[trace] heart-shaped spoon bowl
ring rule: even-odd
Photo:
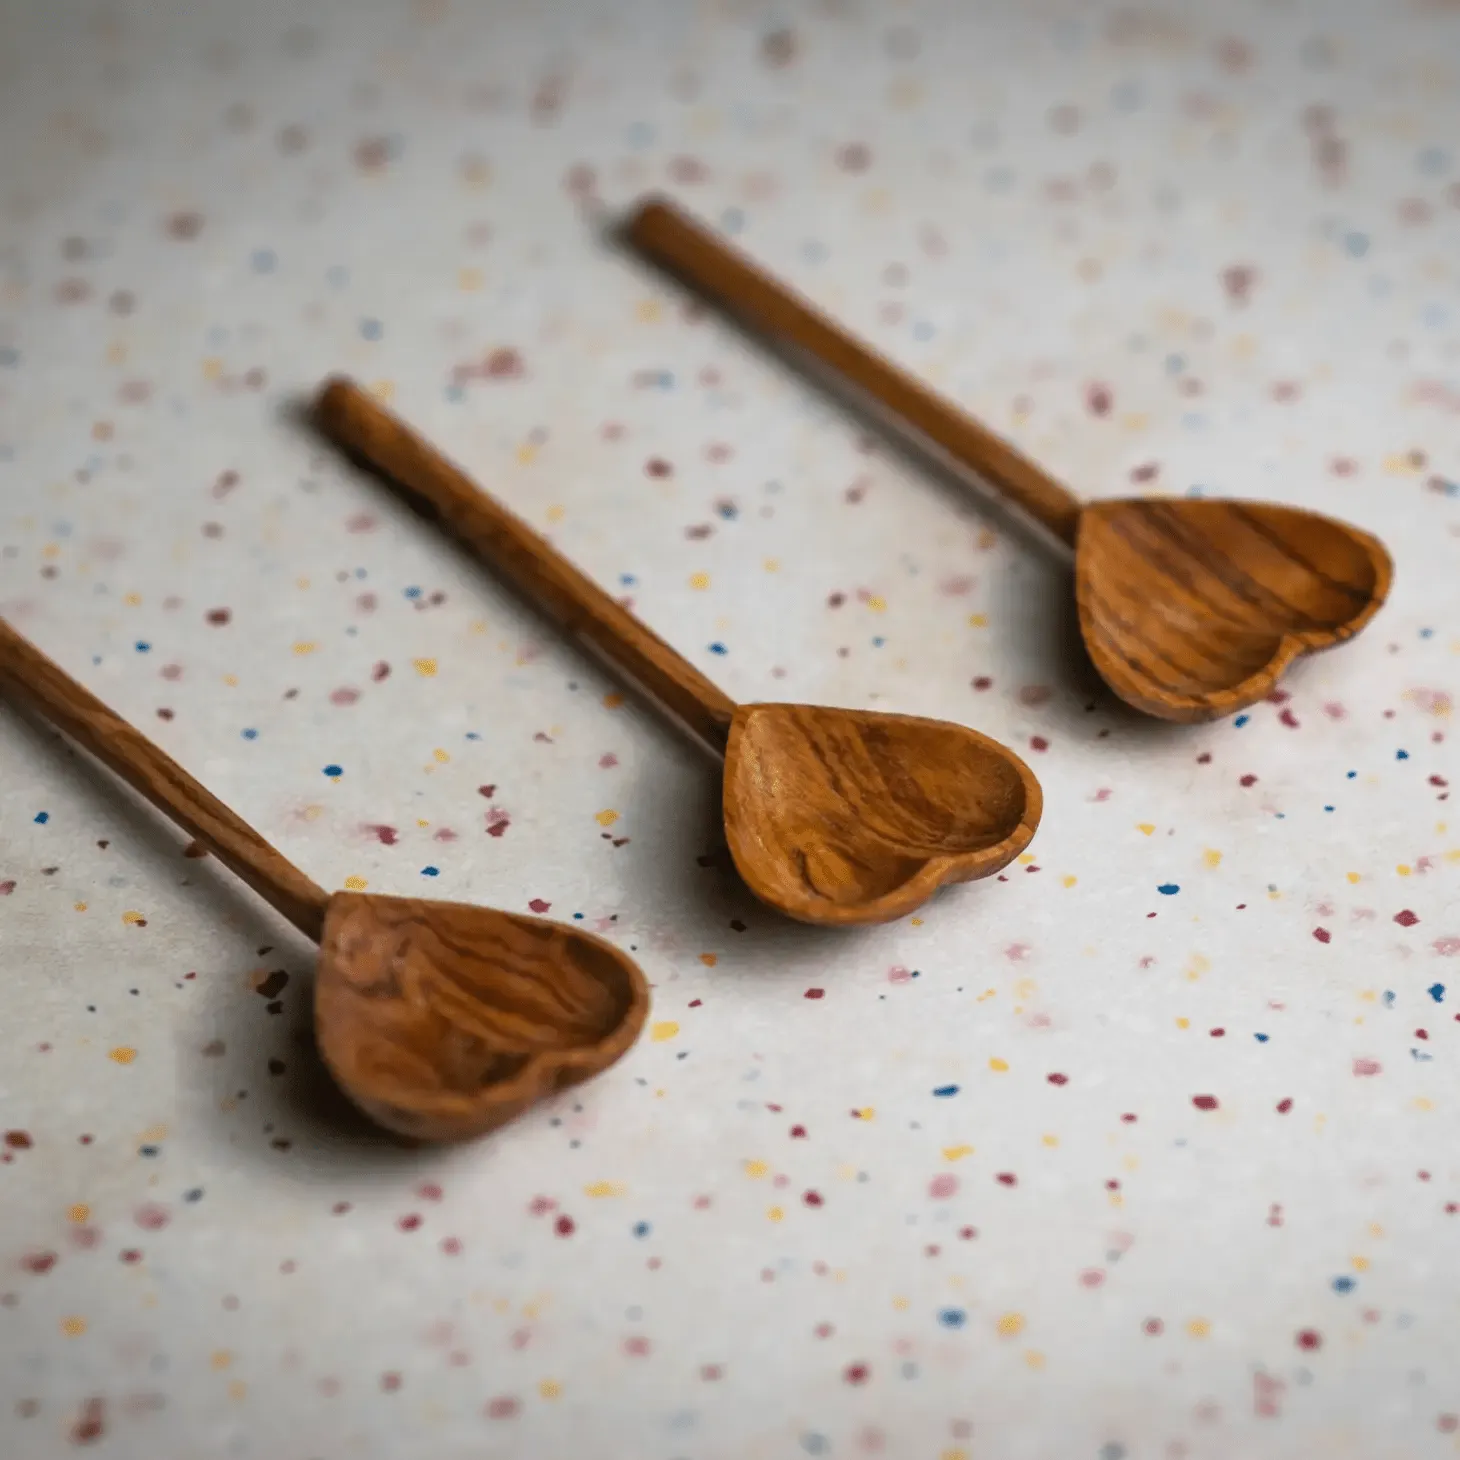
[[[647,985],[635,964],[605,940],[552,922],[462,904],[337,893],[330,900],[324,923],[315,997],[317,1039],[323,1059],[339,1084],[374,1121],[400,1134],[434,1142],[470,1138],[502,1125],[539,1100],[606,1069],[628,1050],[641,1031],[648,1005]]]
[[[960,725],[917,717],[786,704],[755,704],[738,707],[728,736],[722,805],[728,844],[739,872],[754,893],[794,917],[818,924],[868,924],[892,920],[915,910],[940,885],[988,876],[1008,865],[1031,841],[1042,813],[1042,791],[1028,767],[1006,747]]]
[[[1081,515],[1076,548],[1076,594],[1083,637],[1096,668],[1121,698],[1153,716],[1186,723],[1216,719],[1266,696],[1295,657],[1330,647],[1355,635],[1381,607],[1392,580],[1392,563],[1381,542],[1358,529],[1300,509],[1227,500],[1118,500],[1088,504]]]

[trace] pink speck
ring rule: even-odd
[[[550,910],[551,904],[550,902],[541,898],[534,898],[529,901],[528,907],[534,914],[541,915],[545,914]]]
[[[643,1357],[648,1355],[651,1350],[650,1340],[642,1335],[634,1335],[625,1339],[623,1345],[624,1353],[634,1357]]]
[[[1222,286],[1230,303],[1236,306],[1242,306],[1249,302],[1251,291],[1257,279],[1257,270],[1249,265],[1232,265],[1223,270],[1221,277]]]
[[[1011,962],[1021,962],[1028,958],[1033,946],[1022,942],[1015,942],[1007,946],[1004,950],[1004,956]]]
[[[442,827],[435,831],[433,835],[433,840],[443,843],[449,843],[458,839],[458,834],[452,829],[448,827]]]
[[[440,1246],[443,1253],[450,1256],[460,1255],[462,1249],[462,1243],[460,1239],[454,1236],[449,1236],[442,1239]]]
[[[1281,712],[1279,716],[1280,723],[1289,728],[1300,728],[1300,722],[1298,721],[1290,708],[1284,708]]]
[[[929,1184],[928,1191],[930,1198],[937,1200],[945,1200],[953,1196],[959,1188],[959,1182],[957,1177],[950,1173],[941,1173],[933,1178]]]
[[[1382,1072],[1382,1066],[1379,1061],[1366,1058],[1356,1058],[1352,1065],[1352,1072],[1357,1077],[1372,1077]]]
[[[1455,956],[1460,953],[1460,937],[1446,936],[1435,940],[1431,945],[1434,952],[1442,956]]]
[[[556,1209],[557,1203],[555,1199],[544,1195],[537,1195],[531,1201],[528,1207],[529,1213],[534,1216],[542,1216]]]
[[[504,810],[491,806],[485,814],[485,827],[487,834],[495,838],[501,838],[509,828],[511,823],[509,814]]]
[[[145,1203],[137,1208],[133,1215],[137,1225],[145,1230],[157,1231],[167,1226],[169,1219],[169,1214],[167,1208],[155,1203]]]
[[[599,767],[603,769],[610,769],[618,766],[619,762],[618,757],[613,752],[608,752],[601,756],[598,762]]]
[[[509,1396],[500,1396],[490,1400],[484,1408],[484,1413],[487,1418],[494,1420],[504,1420],[514,1418],[519,1414],[521,1406],[517,1398]]]
[[[378,661],[373,667],[371,673],[371,677],[373,681],[378,683],[386,679],[391,674],[390,665],[385,661]]]
[[[1345,719],[1347,714],[1346,708],[1342,703],[1334,701],[1324,703],[1323,710],[1326,716],[1336,721]]]
[[[1092,414],[1098,417],[1104,417],[1110,414],[1114,401],[1113,394],[1109,386],[1100,382],[1092,382],[1086,386],[1085,397],[1086,408]]]
[[[8,879],[4,881],[0,881],[0,896],[7,896],[13,893],[17,884],[15,880]]]
[[[1031,684],[1020,687],[1017,697],[1021,704],[1030,707],[1036,707],[1047,703],[1052,697],[1053,692],[1050,687],[1039,684]]]
[[[403,1232],[411,1232],[417,1230],[422,1224],[422,1217],[414,1212],[398,1218],[396,1225]]]
[[[976,586],[977,580],[974,576],[961,574],[947,577],[940,583],[939,588],[940,593],[946,596],[962,596],[968,594]]]
[[[889,982],[893,984],[903,984],[912,981],[912,972],[903,965],[894,965],[889,968],[887,976]]]
[[[378,524],[378,520],[373,514],[366,512],[360,512],[351,516],[346,523],[346,530],[351,533],[366,533],[372,531]]]
[[[1091,800],[1097,803],[1102,803],[1109,800],[1113,793],[1112,788],[1102,787],[1097,789]]]
[[[1104,1283],[1106,1275],[1103,1269],[1091,1268],[1081,1272],[1079,1280],[1082,1286],[1089,1288],[1095,1288],[1100,1286]]]
[[[845,1382],[854,1386],[859,1386],[865,1383],[870,1376],[870,1370],[867,1364],[858,1362],[849,1365],[842,1371]]]
[[[1276,1108],[1277,1113],[1284,1114],[1289,1113],[1293,1107],[1293,1100],[1290,1098],[1285,1098],[1277,1103]]]
[[[26,1254],[21,1260],[21,1267],[26,1271],[35,1275],[42,1275],[50,1271],[58,1260],[57,1254],[52,1251],[37,1251]]]
[[[1219,1104],[1217,1098],[1208,1094],[1192,1096],[1192,1103],[1195,1108],[1204,1111],[1211,1111],[1217,1109]]]
[[[381,1375],[380,1388],[386,1392],[394,1392],[400,1389],[402,1382],[402,1376],[397,1372],[386,1372]]]
[[[438,1202],[443,1199],[443,1188],[436,1182],[424,1182],[417,1189],[417,1195],[423,1200]]]

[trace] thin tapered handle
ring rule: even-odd
[[[319,942],[328,895],[157,747],[0,619],[0,690],[10,699],[36,710],[197,839],[305,935]]]
[[[877,403],[896,420],[975,472],[1060,538],[1073,546],[1082,504],[1068,490],[1014,448],[829,319],[754,263],[668,202],[652,199],[641,206],[627,225],[627,238],[638,251],[765,333],[806,351]]]
[[[351,380],[337,377],[325,384],[315,407],[321,430],[344,449],[390,479],[419,508],[442,521],[454,535],[568,631],[588,641],[662,703],[715,752],[723,755],[735,706],[716,686],[455,466]]]

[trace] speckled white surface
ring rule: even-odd
[[[7,1455],[334,1457],[1037,1457],[1432,1456],[1460,1444],[1460,1162],[1455,1158],[1460,836],[1448,827],[1460,494],[1460,7],[1452,4],[465,4],[3,4],[0,31],[0,612],[158,741],[322,883],[538,907],[632,947],[655,986],[651,1032],[608,1076],[471,1148],[405,1152],[374,1139],[334,1098],[310,1055],[307,947],[219,868],[45,730],[0,710],[0,1128],[0,1448]],[[604,226],[650,187],[665,190],[1092,497],[1139,491],[1273,497],[1333,512],[1382,535],[1398,566],[1392,602],[1359,642],[1298,667],[1283,700],[1207,728],[1144,723],[1105,695],[1077,648],[1065,563],[982,501],[913,463],[608,241]],[[717,777],[671,728],[298,425],[298,402],[341,368],[368,382],[736,696],[874,706],[959,719],[1016,747],[1043,780],[1047,811],[1030,856],[1004,879],[952,890],[900,925],[840,934],[789,925],[753,902],[716,854]]]

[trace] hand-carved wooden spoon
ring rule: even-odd
[[[1349,639],[1371,620],[1389,592],[1393,564],[1381,543],[1367,533],[1319,514],[1278,505],[1232,500],[1111,500],[1085,505],[1030,460],[835,324],[749,260],[671,205],[657,200],[642,204],[625,229],[629,241],[642,253],[773,338],[807,352],[845,380],[899,426],[974,471],[1075,550],[1076,597],[1082,632],[1092,661],[1116,695],[1148,714],[1178,722],[1219,718],[1267,696],[1293,659]]]
[[[345,1093],[377,1123],[399,1134],[430,1142],[467,1139],[502,1125],[542,1098],[604,1070],[626,1052],[639,1034],[648,1006],[647,984],[637,965],[607,941],[552,922],[464,904],[342,892],[327,894],[148,740],[0,619],[0,689],[17,702],[32,706],[188,831],[321,949],[315,984],[315,1034],[324,1061]]]
[[[962,726],[922,718],[800,705],[756,704],[737,707],[689,663],[364,391],[346,379],[334,379],[320,393],[315,414],[325,434],[392,481],[418,507],[444,524],[562,626],[599,649],[724,760],[723,811],[728,844],[739,873],[758,897],[791,916],[811,923],[841,925],[889,921],[915,910],[942,884],[979,878],[1001,870],[1031,841],[1042,810],[1042,793],[1031,771],[1007,748]]]

